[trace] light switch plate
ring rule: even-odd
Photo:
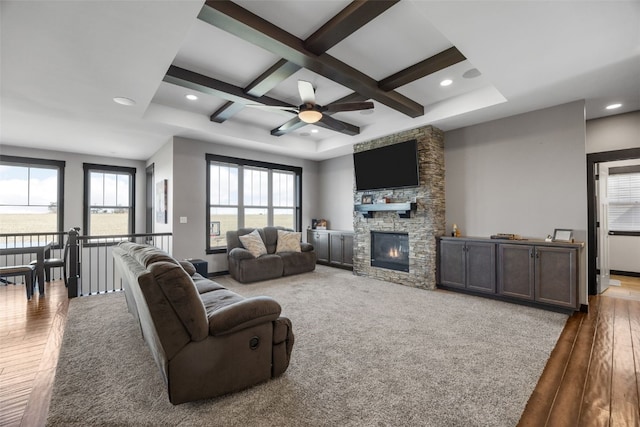
[[[182,224],[186,224],[187,222],[187,217],[185,216],[181,216],[179,219],[180,223]]]

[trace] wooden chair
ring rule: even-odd
[[[45,278],[45,282],[51,282],[51,269],[56,268],[63,268],[63,279],[66,287],[67,285],[67,262],[69,250],[69,242],[67,238],[64,248],[63,258],[46,258],[44,261]],[[34,266],[37,264],[37,260],[35,260],[30,263],[30,265]],[[41,285],[44,286],[44,284]]]
[[[24,280],[26,287],[27,299],[30,300],[33,294],[35,285],[34,277],[35,265],[19,265],[17,266],[8,266],[0,267],[0,277],[7,277],[24,276]]]

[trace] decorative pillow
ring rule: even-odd
[[[277,232],[278,236],[277,241],[276,253],[285,252],[301,252],[301,248],[300,244],[301,238],[301,233],[297,232],[292,232],[288,231],[278,230]]]
[[[239,237],[240,240],[245,249],[246,249],[256,258],[267,253],[267,250],[261,237],[257,229],[250,233]]]

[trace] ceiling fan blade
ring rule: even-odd
[[[311,83],[303,80],[298,80],[298,88],[300,97],[303,104],[310,104],[315,105],[316,101],[315,98],[315,91]]]
[[[354,111],[359,110],[374,109],[374,102],[354,102],[352,103],[346,103],[330,104],[323,107],[323,111],[331,112]]]
[[[283,111],[298,115],[299,108],[294,106],[274,106],[258,104],[246,104],[246,107],[254,108],[273,112]]]
[[[327,115],[323,115],[322,119],[320,121],[327,125],[333,129],[339,131],[344,129],[345,127],[344,123]]]
[[[321,120],[315,124],[322,127],[340,132],[347,135],[352,136],[356,135],[360,133],[360,128],[351,124],[335,119],[328,115],[324,114]]]
[[[271,135],[277,136],[281,136],[296,130],[308,124],[300,120],[297,116],[275,129],[271,130]]]

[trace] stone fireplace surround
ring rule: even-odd
[[[370,277],[419,288],[436,289],[436,237],[443,236],[445,232],[444,153],[444,136],[442,131],[432,126],[425,126],[354,145],[354,153],[409,140],[416,139],[418,143],[420,187],[361,192],[354,189],[354,204],[360,204],[364,194],[372,195],[374,201],[389,197],[392,202],[416,202],[416,210],[411,212],[410,218],[400,218],[397,212],[389,211],[374,212],[371,218],[365,218],[362,213],[354,211],[354,274]],[[371,266],[371,231],[409,233],[409,272],[386,269]]]

